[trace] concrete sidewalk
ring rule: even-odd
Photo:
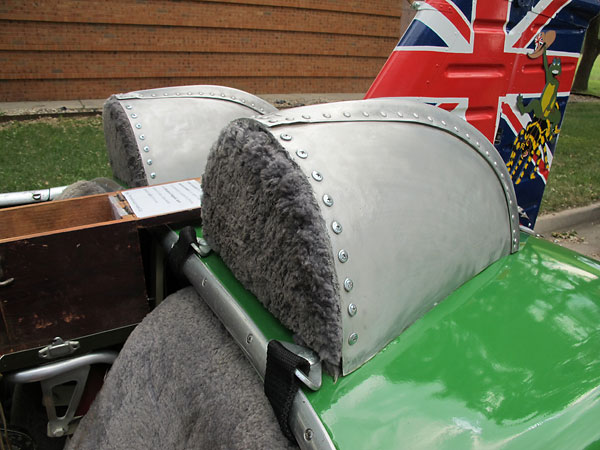
[[[567,248],[571,249],[600,261],[600,202],[598,202],[584,207],[569,209],[556,213],[540,216],[537,220],[534,232],[538,233],[545,239]]]

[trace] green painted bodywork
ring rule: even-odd
[[[581,448],[600,448],[600,263],[542,240],[523,235],[521,250],[498,261],[458,289],[409,328],[360,369],[334,383],[331,377],[324,375],[322,388],[317,392],[305,392],[319,416],[339,449],[433,448],[438,449],[495,448]],[[290,339],[290,334],[235,279],[216,255],[204,260],[269,338]]]

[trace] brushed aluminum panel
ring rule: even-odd
[[[350,373],[372,357],[407,327],[459,286],[496,260],[518,249],[518,218],[514,190],[500,156],[491,144],[475,129],[462,120],[434,107],[392,99],[379,99],[297,108],[261,118],[301,168],[311,183],[329,232],[340,286],[344,339],[342,352],[344,374]],[[352,280],[350,291],[342,283],[347,279]],[[334,203],[329,207],[324,200],[325,196]],[[339,257],[342,249],[348,258]]]
[[[210,148],[222,129],[233,119],[275,112],[277,109],[260,98],[236,89],[209,85],[161,88],[116,95],[127,116],[135,138],[149,185],[158,184],[202,176]]]

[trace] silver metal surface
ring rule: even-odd
[[[10,382],[19,384],[24,383],[38,382],[58,376],[69,371],[93,364],[112,364],[117,356],[117,352],[111,351],[99,351],[97,352],[47,364],[34,368],[5,375],[5,379]]]
[[[42,394],[42,400],[48,416],[47,433],[48,437],[61,437],[71,433],[75,430],[70,428],[70,424],[73,420],[86,385],[87,380],[90,369],[90,365],[84,365],[41,382]],[[72,392],[68,400],[67,409],[62,415],[58,415],[57,405],[55,400],[57,396],[54,390],[58,387],[67,383],[73,385],[68,387]]]
[[[69,340],[65,341],[59,337],[53,339],[51,344],[39,350],[38,354],[40,358],[49,360],[61,357],[66,356],[73,353],[81,347],[78,341],[73,341]]]
[[[351,302],[348,306],[348,312],[351,317],[355,316],[357,314],[358,310],[356,305],[352,303]]]
[[[67,186],[61,186],[57,187],[35,190],[16,192],[0,193],[0,208],[4,207],[8,207],[34,203],[44,202],[53,200],[65,190]]]
[[[196,255],[192,255],[187,258],[182,267],[182,271],[200,295],[215,314],[244,353],[263,381],[266,369],[266,358],[268,341],[260,329],[221,283]],[[293,402],[290,417],[290,426],[300,447],[307,450],[320,449],[336,449],[321,421],[303,392],[300,388]],[[175,232],[171,232],[164,235],[161,241],[164,249],[168,252],[179,238]],[[304,433],[309,427],[313,432],[313,437],[310,441],[304,440]]]
[[[328,227],[338,280],[353,279],[355,286],[351,291],[340,290],[341,309],[346,312],[352,303],[361,313],[354,316],[342,314],[344,341],[342,352],[343,374],[348,374],[366,362],[406,328],[455,289],[493,262],[519,248],[519,228],[515,194],[503,161],[496,150],[479,131],[460,118],[438,108],[398,99],[375,99],[308,106],[286,110],[286,117],[276,114],[255,118],[271,129],[275,139],[282,134],[294,135],[293,145],[279,141],[308,178],[317,166],[323,181],[311,184],[316,199],[331,196],[336,200],[333,206],[318,202],[324,222],[331,224],[334,220],[345,225],[341,235]],[[297,158],[294,151],[300,147],[311,155],[307,160]]]
[[[316,391],[320,389],[322,382],[322,366],[317,354],[313,351],[307,348],[288,342],[281,342],[282,345],[288,350],[305,359],[309,364],[309,372],[305,374],[297,368],[295,372],[296,377],[306,386],[311,390]]]
[[[219,86],[200,85],[162,88],[115,95],[127,112],[127,116],[139,150],[146,172],[146,181],[151,185],[197,177],[203,174],[209,151],[222,129],[231,121],[239,118],[276,112],[276,108],[259,98],[240,90]],[[147,168],[152,165],[152,172]]]
[[[326,194],[324,194],[323,197],[323,201],[325,205],[329,207],[333,206],[334,202],[332,197]]]

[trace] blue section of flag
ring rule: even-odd
[[[456,0],[453,2],[456,6],[464,15],[468,21],[471,21],[473,8],[473,0]]]
[[[413,20],[411,24],[399,42],[399,46],[424,46],[449,47],[433,30],[423,23],[418,20]]]

